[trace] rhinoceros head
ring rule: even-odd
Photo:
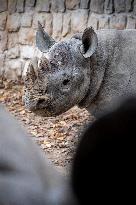
[[[36,36],[36,45],[43,54],[38,63],[36,69],[34,69],[33,62],[29,64],[25,79],[25,104],[27,108],[41,115],[48,116],[53,116],[61,114],[80,102],[85,96],[89,88],[90,82],[90,58],[95,51],[97,46],[97,36],[92,28],[88,28],[81,34],[74,35],[70,40],[60,41],[62,42],[57,42],[44,31],[42,27],[39,22],[39,27]]]

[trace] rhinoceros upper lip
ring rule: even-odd
[[[49,117],[53,116],[51,112],[50,114],[50,112],[45,109],[47,108],[42,108],[44,109],[37,109],[32,112],[36,113],[38,115],[45,117]]]

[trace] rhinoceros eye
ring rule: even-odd
[[[64,87],[65,86],[69,84],[68,83],[71,81],[69,79],[65,79],[63,82]]]

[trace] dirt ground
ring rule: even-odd
[[[5,82],[5,88],[0,88],[0,103],[5,104],[7,108],[17,119],[33,138],[41,148],[45,152],[48,157],[55,165],[58,169],[66,173],[67,173],[70,167],[76,148],[77,144],[80,139],[80,136],[84,128],[88,123],[89,121],[93,121],[95,119],[84,109],[79,109],[78,107],[74,107],[68,111],[61,115],[56,117],[45,117],[37,116],[24,108],[22,101],[23,87],[22,85],[16,85],[10,84]]]

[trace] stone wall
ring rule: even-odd
[[[136,0],[0,0],[0,76],[4,76],[4,78],[13,80],[17,80],[21,78],[24,65],[26,61],[33,57],[35,51],[34,47],[35,43],[35,35],[37,26],[38,19],[46,29],[47,32],[51,35],[57,40],[70,37],[74,33],[79,31],[83,31],[87,26],[92,26],[96,29],[110,29],[114,28],[119,29],[135,29],[136,23]]]

